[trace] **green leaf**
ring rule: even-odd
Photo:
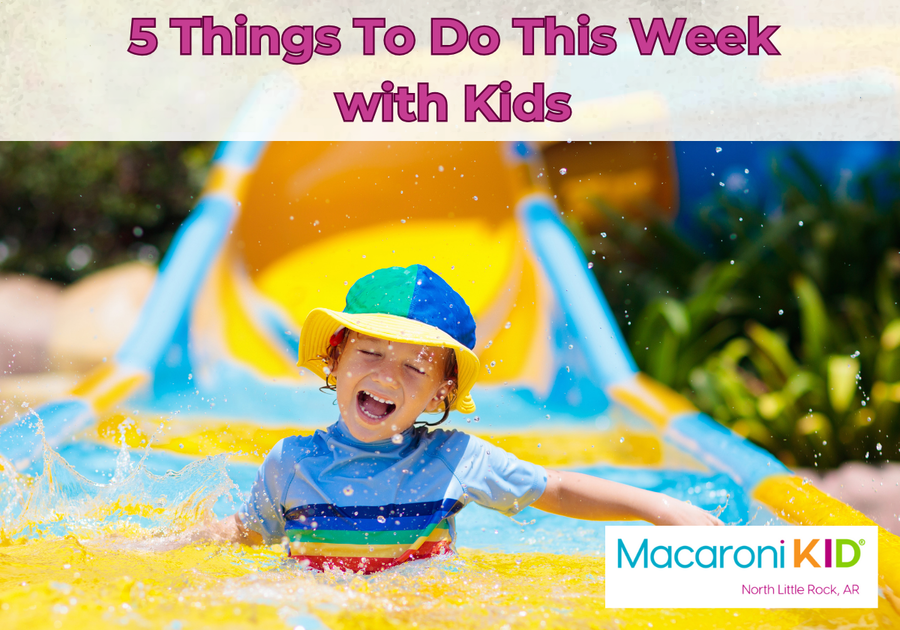
[[[806,394],[815,392],[820,389],[822,382],[820,377],[808,371],[801,369],[791,375],[784,389],[792,402],[797,400]]]
[[[677,300],[671,299],[662,301],[660,305],[660,310],[673,332],[679,337],[686,337],[690,332],[690,317],[687,309],[683,303]]]
[[[822,437],[827,439],[832,434],[832,428],[830,419],[822,413],[815,412],[802,417],[796,425],[796,432],[800,435],[806,436],[817,433]]]
[[[885,328],[881,336],[881,346],[886,351],[894,351],[900,344],[900,318],[891,321]]]
[[[829,345],[829,328],[828,315],[818,288],[808,277],[802,274],[795,274],[792,278],[792,284],[798,299],[801,315],[801,331],[803,343],[804,357],[807,363],[814,365],[819,365]]]
[[[887,265],[882,265],[878,272],[876,280],[876,302],[880,313],[884,320],[891,320],[900,317],[900,310],[897,306],[898,300],[892,289],[890,275],[887,269]]]
[[[757,405],[760,416],[767,420],[773,420],[783,411],[785,404],[783,397],[778,393],[769,393],[759,397],[757,401]]]
[[[733,369],[744,357],[748,356],[752,349],[750,342],[744,338],[737,338],[728,342],[721,352],[718,357],[723,365],[727,365]]]
[[[670,330],[666,330],[662,335],[657,350],[651,358],[649,374],[654,378],[667,385],[672,386],[674,376],[677,354],[679,345],[679,341],[675,334]]]
[[[827,368],[829,400],[833,409],[839,413],[847,411],[853,399],[855,394],[860,366],[859,360],[853,357],[834,355],[828,358]]]
[[[697,338],[693,339],[687,346],[683,346],[678,362],[678,368],[681,373],[689,373],[693,367],[703,362],[713,351],[717,347],[735,334],[738,330],[737,323],[731,319],[720,322]]]
[[[785,380],[798,370],[798,366],[784,340],[775,332],[756,322],[750,320],[745,328],[749,337],[774,365],[779,371]]]

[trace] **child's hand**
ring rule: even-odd
[[[654,518],[652,507],[649,516],[654,520],[649,520],[656,525],[681,526],[720,526],[725,525],[722,521],[708,512],[688,503],[660,494],[655,499],[659,502],[658,509],[659,515]]]

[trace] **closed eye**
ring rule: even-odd
[[[422,369],[418,368],[412,365],[407,365],[408,368],[420,375],[424,375],[427,373]]]
[[[382,357],[381,353],[380,353],[373,351],[358,349],[358,352],[362,353],[362,354],[374,357]]]

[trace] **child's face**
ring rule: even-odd
[[[445,365],[452,349],[423,346],[380,339],[351,332],[335,369],[337,402],[342,416],[351,434],[361,441],[370,442],[387,439],[411,427],[421,413],[439,409],[452,384],[444,379]]]

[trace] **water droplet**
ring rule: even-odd
[[[564,168],[560,168],[559,172],[561,175],[565,175],[567,172],[567,168],[563,167]]]
[[[731,260],[730,263],[732,265],[734,265],[735,261],[733,260]]]
[[[473,421],[477,423],[478,422],[480,421],[480,417],[479,416],[475,416],[473,419]]]
[[[349,496],[353,495],[354,491],[352,487],[353,486],[348,485],[342,491],[345,496]]]
[[[803,226],[804,224],[802,220],[798,222],[799,227],[800,226]]]
[[[380,515],[376,517],[376,519],[378,523],[383,524],[386,522],[386,518],[384,516]]]
[[[490,367],[492,367],[492,368],[496,366],[496,361],[491,361],[490,363]]]
[[[853,354],[849,355],[852,357],[850,358],[856,358],[860,356],[860,351],[856,350]]]
[[[604,238],[608,237],[607,236],[607,233],[605,232],[601,232],[601,236]]]
[[[477,196],[473,196],[473,200],[476,201],[478,200],[478,197]]]
[[[882,445],[881,443],[877,443],[876,445],[876,449],[880,452],[882,449]]]
[[[537,446],[537,448],[541,448],[541,443],[538,443]]]
[[[779,315],[783,315],[784,312],[783,309],[779,309],[778,313]]]
[[[592,255],[596,255],[596,250],[593,250],[591,251]]]
[[[511,322],[507,321],[504,327],[506,329],[510,329],[511,325]]]
[[[588,269],[592,269],[594,265],[593,262],[588,262],[588,266],[587,264]]]
[[[620,437],[620,443],[624,443],[624,437]]]
[[[745,167],[744,172],[745,174],[749,174],[749,169],[746,169]]]
[[[444,168],[443,165],[439,165],[438,167],[438,171],[440,172],[444,172]]]
[[[537,178],[541,178],[543,177],[543,173],[541,172],[542,173],[538,173]]]
[[[403,437],[401,434],[397,433],[392,436],[391,440],[393,444],[401,444],[403,441]]]
[[[551,415],[549,414],[547,414],[546,417],[546,419],[551,419]]]

